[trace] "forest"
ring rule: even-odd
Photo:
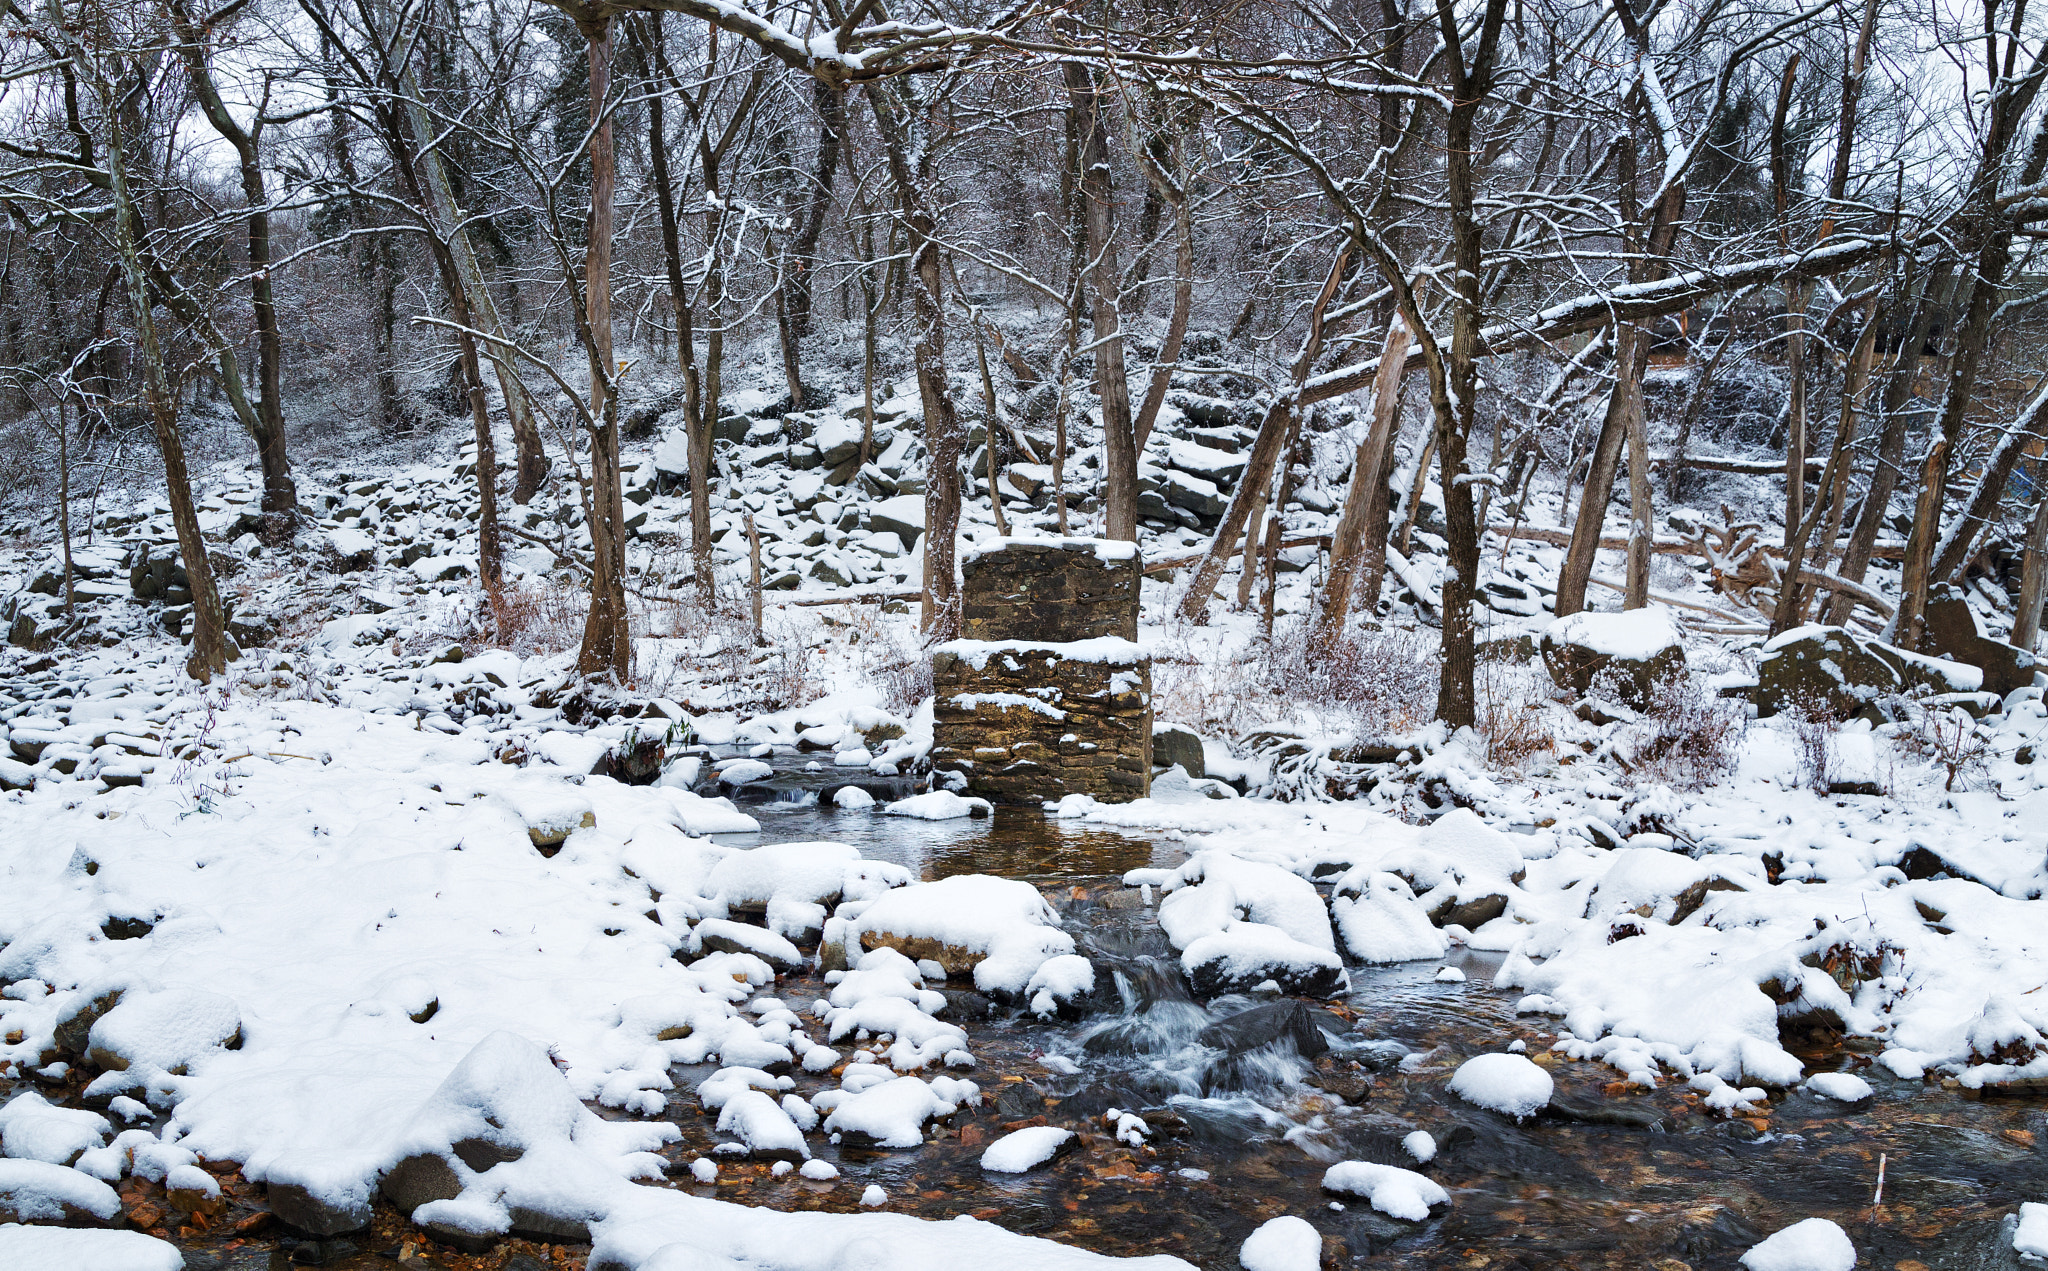
[[[2024,1267],[2048,1257],[2048,1006],[2043,1005],[2048,683],[2035,661],[2048,594],[2047,25],[2020,0],[1129,0],[0,0],[0,1263],[109,1269],[301,1264],[818,1271],[930,1260],[1310,1271],[1319,1266]]]

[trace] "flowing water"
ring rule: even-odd
[[[1164,836],[1076,828],[1030,809],[999,808],[993,818],[931,822],[835,809],[828,798],[848,774],[806,769],[801,756],[737,799],[763,826],[731,844],[835,839],[933,878],[965,872],[995,873],[1038,883],[1098,969],[1097,999],[1080,1019],[1046,1022],[1012,1018],[956,985],[947,1014],[970,1030],[984,1097],[911,1151],[853,1150],[812,1135],[814,1151],[843,1170],[836,1185],[772,1176],[766,1164],[725,1164],[715,1186],[693,1183],[685,1164],[718,1140],[691,1093],[712,1068],[680,1069],[666,1117],[683,1127],[672,1184],[703,1195],[782,1209],[850,1210],[867,1182],[886,1188],[891,1210],[940,1219],[964,1213],[1109,1254],[1171,1253],[1217,1271],[1237,1267],[1237,1247],[1257,1224],[1284,1213],[1307,1217],[1325,1236],[1325,1261],[1360,1268],[1640,1268],[1736,1271],[1741,1252],[1772,1231],[1806,1216],[1830,1217],[1847,1228],[1867,1267],[1946,1271],[2021,1267],[2002,1225],[2022,1200],[2048,1200],[2048,1115],[2038,1097],[1973,1100],[1934,1085],[1896,1080],[1859,1050],[1830,1045],[1800,1053],[1811,1069],[1851,1069],[1878,1089],[1874,1104],[1853,1109],[1796,1091],[1773,1100],[1763,1115],[1728,1120],[1706,1112],[1681,1081],[1650,1092],[1614,1084],[1602,1065],[1551,1061],[1544,1019],[1513,1015],[1514,994],[1490,987],[1497,958],[1455,952],[1464,982],[1437,982],[1438,963],[1351,970],[1351,989],[1329,1001],[1286,1005],[1244,997],[1193,1001],[1150,907],[1117,880],[1126,869],[1176,864],[1183,844]],[[193,1268],[390,1267],[409,1239],[401,1217],[380,1211],[377,1228],[346,1243],[307,1246],[265,1231],[232,1243],[198,1234],[182,1240]],[[1450,1098],[1443,1085],[1460,1061],[1519,1041],[1556,1076],[1560,1098],[1552,1110],[1521,1124]],[[1325,1168],[1342,1159],[1420,1167],[1452,1193],[1452,1203],[1423,1224],[1397,1221],[1318,1186]],[[1035,1123],[1079,1130],[1079,1147],[1029,1175],[985,1175],[977,1158],[996,1136]],[[474,1260],[425,1245],[405,1265],[454,1267],[575,1265],[577,1250],[518,1245]],[[1418,1166],[1401,1143],[1416,1128],[1437,1140],[1437,1159]],[[806,975],[777,988],[787,1001],[808,1002],[827,986]],[[1151,1133],[1119,1140],[1109,1110],[1138,1113]],[[860,777],[882,799],[911,793],[911,784]],[[798,1073],[803,1096],[834,1082]]]

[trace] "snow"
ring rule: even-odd
[[[1432,1206],[1449,1204],[1449,1194],[1438,1184],[1422,1174],[1398,1167],[1370,1162],[1343,1161],[1325,1171],[1322,1181],[1323,1189],[1367,1198],[1372,1207],[1395,1218],[1413,1222],[1425,1221]]]
[[[1853,1271],[1857,1262],[1856,1250],[1844,1230],[1832,1221],[1819,1218],[1808,1218],[1780,1230],[1746,1252],[1739,1262],[1750,1271]]]
[[[1392,873],[1362,867],[1343,876],[1332,893],[1331,912],[1338,932],[1349,955],[1367,963],[1386,963],[1439,958],[1448,950],[1449,942],[1441,929],[1432,924],[1407,884]]]
[[[719,782],[727,785],[738,786],[758,781],[773,775],[773,766],[755,759],[743,758],[721,765],[717,770]]]
[[[937,790],[891,802],[882,809],[885,815],[912,817],[923,820],[938,821],[970,817],[986,817],[992,814],[992,805],[985,799],[970,797],[964,798],[950,791]]]
[[[1024,1173],[1051,1160],[1061,1147],[1074,1138],[1073,1131],[1055,1126],[1035,1126],[1014,1131],[994,1140],[979,1159],[983,1170],[999,1173]]]
[[[1433,1160],[1437,1152],[1437,1145],[1434,1137],[1425,1131],[1417,1130],[1406,1135],[1402,1141],[1403,1148],[1416,1162],[1425,1164]]]
[[[827,1132],[855,1132],[866,1135],[882,1147],[906,1148],[919,1146],[923,1141],[922,1125],[931,1118],[952,1116],[958,1106],[940,1096],[931,1085],[916,1076],[903,1076],[883,1082],[842,1100],[823,1123]]]
[[[832,799],[834,806],[846,810],[861,810],[872,808],[876,801],[866,790],[856,786],[844,786],[835,792]]]
[[[1036,888],[1025,882],[982,875],[955,875],[932,883],[890,891],[869,904],[856,921],[856,930],[865,943],[873,944],[877,935],[905,941],[920,941],[959,951],[976,963],[999,951],[999,945],[1006,940],[1014,947],[1034,949],[1047,940],[1052,947],[1014,979],[1018,991],[1046,958],[1073,951],[1072,937],[1058,930],[1058,918]]]
[[[1318,1231],[1304,1219],[1291,1215],[1283,1215],[1269,1220],[1256,1229],[1240,1246],[1239,1261],[1245,1271],[1317,1271],[1321,1264],[1322,1238]]]
[[[58,1221],[67,1217],[67,1208],[85,1212],[103,1220],[111,1220],[120,1210],[120,1200],[112,1187],[75,1169],[38,1160],[0,1158],[0,1200],[13,1215],[33,1221]]]
[[[9,1223],[0,1226],[0,1265],[42,1271],[180,1271],[187,1264],[173,1244],[139,1232],[41,1227]]]
[[[2021,1204],[2017,1223],[2012,1236],[2013,1247],[2017,1253],[2036,1258],[2048,1258],[2048,1203],[2025,1202]]]
[[[1084,640],[1053,643],[1023,640],[993,641],[960,639],[938,645],[933,650],[934,655],[951,654],[977,670],[984,669],[992,658],[1006,655],[1054,653],[1060,660],[1117,666],[1137,666],[1149,659],[1152,654],[1146,645],[1117,637],[1096,637]]]
[[[749,1089],[737,1094],[725,1103],[717,1120],[717,1130],[734,1134],[754,1155],[791,1154],[807,1159],[810,1154],[802,1133],[787,1111],[768,1095],[757,1090]]]
[[[123,1070],[135,1065],[147,1070],[181,1073],[241,1035],[241,1017],[233,1000],[221,994],[199,989],[176,989],[158,992],[130,992],[92,1027],[89,1045],[102,1067]]]
[[[1661,606],[1647,606],[1643,608],[1616,612],[1582,611],[1554,621],[1546,630],[1545,641],[1585,648],[1592,652],[1625,661],[1648,661],[1669,649],[1682,647],[1679,632],[1669,610]]]
[[[1447,1087],[1466,1101],[1522,1120],[1547,1106],[1554,1092],[1554,1081],[1548,1072],[1524,1055],[1498,1053],[1477,1056],[1462,1063]]]
[[[887,1203],[887,1193],[877,1184],[870,1184],[863,1191],[859,1200],[860,1205],[865,1208],[877,1208]]]
[[[1805,1088],[1826,1098],[1846,1103],[1857,1103],[1874,1098],[1874,1090],[1867,1081],[1852,1074],[1838,1073],[1817,1073],[1809,1076],[1803,1084]]]
[[[103,1116],[85,1110],[61,1108],[48,1102],[40,1093],[30,1090],[19,1093],[0,1109],[0,1156],[67,1166],[86,1150],[102,1146],[111,1128]]]

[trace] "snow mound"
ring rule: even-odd
[[[235,1003],[224,995],[202,990],[184,989],[149,993],[130,992],[92,1026],[89,1043],[92,1060],[104,1069],[124,1071],[133,1066],[181,1074],[203,1055],[236,1043],[240,1036],[241,1018]]]
[[[770,1096],[756,1089],[747,1089],[730,1098],[721,1110],[717,1122],[717,1130],[734,1134],[753,1156],[807,1159],[810,1154],[802,1133],[787,1111]]]
[[[2012,1234],[2013,1247],[2017,1253],[2031,1257],[2048,1259],[2048,1204],[2030,1202],[2021,1204],[2017,1225]]]
[[[1389,963],[1440,958],[1449,948],[1448,937],[1432,923],[1407,884],[1394,874],[1363,867],[1342,877],[1334,890],[1330,909],[1347,952],[1366,963]]]
[[[840,788],[833,796],[832,801],[835,806],[843,810],[859,810],[871,808],[876,804],[874,797],[861,787],[848,785]]]
[[[1857,1103],[1874,1098],[1874,1090],[1867,1081],[1852,1074],[1836,1072],[1813,1074],[1803,1083],[1805,1088],[1826,1098],[1845,1103]]]
[[[742,758],[720,766],[717,772],[719,783],[734,786],[738,786],[761,780],[774,774],[772,766],[764,762],[749,758]]]
[[[33,1221],[61,1221],[72,1215],[70,1211],[82,1212],[109,1221],[120,1211],[120,1200],[111,1186],[74,1169],[35,1160],[0,1159],[0,1211],[21,1219]]]
[[[1238,1261],[1245,1271],[1317,1271],[1321,1263],[1322,1237],[1311,1224],[1298,1216],[1285,1215],[1269,1220],[1254,1231],[1241,1245]]]
[[[38,1091],[24,1091],[0,1108],[0,1152],[6,1157],[68,1166],[85,1151],[102,1146],[111,1127],[104,1117],[89,1111],[62,1108],[49,1103]]]
[[[889,891],[869,905],[855,922],[856,932],[867,947],[888,946],[914,959],[931,958],[953,976],[977,969],[977,986],[1021,992],[1032,973],[1050,957],[1073,952],[1073,938],[1057,929],[1058,918],[1036,888],[1024,882],[985,875],[955,875],[936,882]],[[983,984],[978,965],[1000,952],[1005,984]]]
[[[986,817],[992,815],[992,805],[985,799],[960,796],[950,791],[940,790],[914,796],[889,803],[883,809],[884,814],[936,821],[973,817]]]
[[[1404,1221],[1418,1222],[1426,1220],[1431,1206],[1449,1204],[1449,1195],[1439,1184],[1419,1173],[1397,1167],[1370,1162],[1346,1161],[1333,1166],[1325,1173],[1321,1185],[1325,1190],[1364,1197],[1377,1210]]]
[[[1853,1271],[1857,1261],[1856,1250],[1843,1229],[1832,1221],[1819,1218],[1808,1218],[1775,1233],[1745,1253],[1739,1262],[1750,1271]]]
[[[186,1263],[178,1250],[170,1243],[139,1232],[58,1228],[8,1224],[0,1226],[0,1266],[49,1271],[182,1271]]]
[[[940,1097],[931,1085],[914,1076],[904,1076],[884,1082],[843,1099],[823,1124],[828,1132],[861,1134],[883,1147],[904,1148],[920,1146],[923,1142],[922,1127],[929,1118],[952,1116],[958,1105]]]
[[[1002,1173],[1024,1173],[1051,1160],[1056,1153],[1074,1137],[1073,1131],[1053,1126],[1036,1126],[1014,1131],[994,1141],[985,1151],[980,1159],[981,1167],[986,1171]]]
[[[1427,1163],[1433,1159],[1437,1152],[1437,1145],[1433,1136],[1426,1131],[1416,1130],[1403,1137],[1402,1144],[1404,1150],[1419,1163]]]
[[[1449,1083],[1449,1089],[1468,1102],[1521,1119],[1533,1114],[1548,1104],[1554,1092],[1554,1082],[1549,1073],[1523,1055],[1499,1053],[1477,1056],[1462,1064]]]

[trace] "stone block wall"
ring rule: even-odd
[[[935,649],[932,662],[936,698],[933,767],[963,775],[971,792],[999,801],[1034,802],[1080,792],[1108,802],[1146,797],[1152,765],[1151,662],[1135,641],[1142,564],[1133,544],[1089,539],[1010,539],[969,554],[963,565],[963,639]]]
[[[963,554],[961,596],[963,638],[974,640],[1028,640],[1052,643],[1112,637],[1136,641],[1141,563],[1134,544],[1115,540],[1069,539],[1004,539],[997,546]]]
[[[933,654],[936,732],[931,758],[934,768],[962,773],[974,793],[999,801],[1033,802],[1081,792],[1110,803],[1145,797],[1153,760],[1150,663],[1136,644],[1111,637],[1083,642],[1043,644],[963,641],[941,646]]]

